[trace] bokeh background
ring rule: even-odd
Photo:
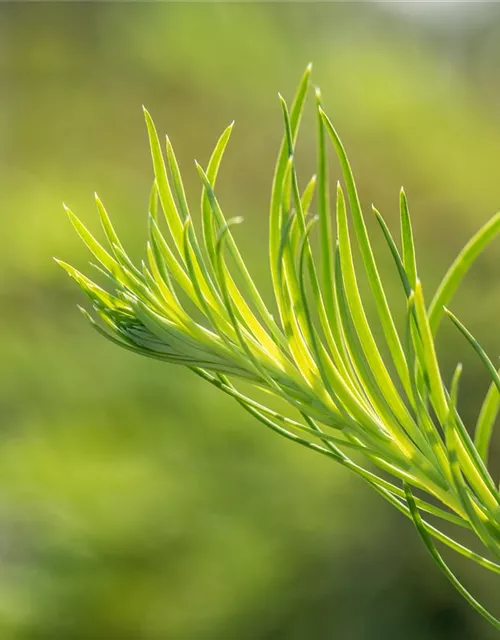
[[[435,568],[411,526],[359,480],[329,461],[281,440],[189,372],[122,352],[99,338],[75,310],[82,297],[51,259],[54,254],[83,268],[89,258],[62,212],[62,200],[98,232],[92,194],[97,189],[133,255],[140,258],[145,238],[147,200],[152,177],[141,105],[147,105],[161,131],[169,132],[181,163],[193,207],[198,206],[200,187],[192,159],[205,163],[220,132],[234,118],[237,122],[217,189],[228,216],[245,215],[245,226],[237,232],[256,277],[268,288],[266,256],[267,212],[273,165],[282,130],[277,91],[290,98],[307,62],[314,62],[314,81],[322,87],[326,108],[342,135],[356,171],[364,205],[374,201],[395,226],[399,186],[404,183],[410,200],[424,284],[430,292],[464,243],[500,206],[500,4],[494,3],[150,3],[15,3],[0,3],[0,637],[4,640],[445,640],[487,640],[496,634],[465,604]],[[499,244],[494,245],[479,261],[452,305],[495,357],[499,348]],[[465,364],[463,415],[472,426],[487,383],[479,363],[454,330],[444,324],[439,343],[447,374],[459,358]],[[471,565],[446,554],[471,590],[499,612],[498,583]],[[314,124],[309,111],[300,143],[303,180],[314,171]],[[389,285],[398,283],[389,258],[379,245]]]

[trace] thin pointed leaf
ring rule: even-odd
[[[500,211],[479,230],[461,251],[445,275],[430,305],[428,313],[429,317],[429,321],[433,335],[435,335],[439,327],[444,312],[444,308],[448,305],[463,279],[473,264],[476,259],[490,242],[500,233]]]
[[[400,217],[401,231],[402,253],[402,259],[405,271],[407,275],[411,289],[415,289],[418,278],[415,253],[415,247],[413,237],[413,233],[406,195],[402,187],[400,194]]]
[[[453,585],[470,604],[495,627],[500,630],[500,621],[490,614],[465,588],[446,564],[437,550],[423,524],[422,520],[415,503],[412,492],[409,486],[405,484],[406,499],[415,525],[426,547],[436,563]]]
[[[488,457],[493,429],[500,410],[500,392],[494,380],[490,386],[483,402],[477,422],[475,431],[474,444],[477,449],[478,453],[486,464],[488,461]],[[500,374],[499,369],[496,374]]]

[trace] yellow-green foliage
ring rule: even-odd
[[[107,291],[66,263],[59,263],[89,296],[97,320],[82,310],[97,330],[113,342],[139,354],[186,366],[226,393],[269,428],[354,470],[400,511],[412,519],[433,556],[461,593],[495,626],[500,624],[464,589],[441,558],[432,540],[436,539],[488,569],[500,574],[500,564],[465,547],[420,514],[472,530],[491,555],[500,558],[500,494],[488,470],[489,442],[500,404],[500,377],[488,356],[463,324],[446,308],[468,269],[481,250],[500,232],[500,213],[484,226],[459,254],[432,299],[426,301],[417,268],[410,216],[404,190],[400,193],[401,251],[379,211],[372,207],[401,281],[401,293],[406,303],[405,323],[398,327],[377,266],[351,168],[344,147],[321,105],[321,93],[316,89],[315,106],[318,139],[317,174],[301,187],[296,173],[295,146],[311,77],[307,68],[290,109],[282,97],[284,133],[274,175],[270,209],[269,254],[274,300],[272,310],[261,296],[238,249],[232,229],[242,218],[225,219],[215,193],[215,182],[233,125],[222,133],[205,170],[197,164],[202,187],[200,231],[194,221],[172,145],[166,138],[166,162],[153,121],[145,109],[155,177],[149,205],[149,232],[145,261],[138,268],[126,253],[99,198],[95,201],[109,246],[105,250],[71,211],[67,214],[110,283]],[[459,414],[457,402],[461,365],[457,366],[450,385],[443,380],[435,346],[435,334],[446,313],[471,344],[492,378],[472,440]],[[237,385],[242,380],[287,402],[297,415],[284,415],[246,395]],[[361,272],[366,277],[385,345],[378,345],[357,284]],[[343,181],[330,196],[327,145],[332,144],[340,165]],[[352,241],[361,259],[361,269],[356,264]],[[313,248],[313,233],[319,235],[317,250]]]

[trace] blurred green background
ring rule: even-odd
[[[307,62],[314,62],[314,81],[322,87],[326,107],[347,145],[366,207],[374,200],[395,229],[399,186],[404,183],[409,196],[424,283],[429,293],[469,237],[500,205],[500,6],[496,3],[367,3],[220,4],[196,3],[1,3],[0,8],[0,338],[0,639],[5,640],[326,640],[487,640],[496,634],[465,604],[435,568],[412,527],[359,480],[325,459],[280,440],[187,371],[121,352],[94,334],[75,309],[82,296],[51,259],[54,254],[83,268],[89,258],[62,212],[62,200],[98,231],[92,196],[97,189],[133,255],[140,257],[145,237],[147,200],[152,177],[141,104],[147,105],[159,129],[170,134],[182,167],[193,207],[198,206],[200,187],[192,159],[205,163],[220,132],[234,118],[237,122],[217,189],[227,216],[245,215],[245,226],[236,232],[256,276],[268,288],[266,253],[268,196],[282,126],[277,91],[290,98]],[[498,352],[499,248],[497,243],[478,262],[452,306],[495,356]],[[480,365],[454,330],[444,325],[439,339],[447,376],[459,357],[465,364],[463,415],[472,427],[487,383]],[[471,565],[447,555],[473,593],[498,610],[498,583]],[[300,142],[304,182],[314,170],[314,124],[309,111]],[[390,285],[398,282],[382,245],[380,255]]]

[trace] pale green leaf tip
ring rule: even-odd
[[[312,62],[308,63],[308,64],[306,68],[306,73],[310,74],[312,70],[313,66],[313,63]]]
[[[90,322],[95,325],[96,323],[94,319],[86,309],[80,305],[77,305],[78,310],[79,310],[86,319]]]
[[[201,178],[204,183],[210,184],[208,179],[203,168],[197,160],[194,160],[195,166]]]
[[[142,107],[146,122],[147,125],[153,125],[153,120],[149,112],[144,105]]]

